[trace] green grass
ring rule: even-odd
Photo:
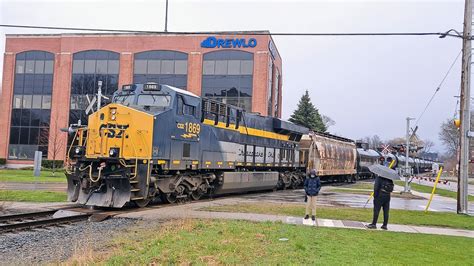
[[[191,264],[204,265],[285,265],[289,264],[304,265],[320,264],[343,265],[351,264],[378,265],[466,265],[474,261],[474,239],[461,237],[444,236],[347,229],[321,228],[267,222],[261,223],[242,221],[202,220],[178,220],[144,230],[134,229],[114,241],[105,257],[100,258],[98,253],[91,264],[122,265],[154,265],[158,264],[187,265]],[[285,237],[289,241],[279,241]]]
[[[67,196],[65,192],[57,192],[41,191],[19,190],[0,190],[0,201],[11,201],[34,202],[64,202],[67,200]]]
[[[34,181],[45,183],[66,183],[66,177],[62,169],[58,169],[54,176],[52,171],[48,170],[41,170],[41,177],[37,178],[33,176],[33,170],[29,170],[7,169],[2,169],[0,172],[0,182],[36,182]]]
[[[474,217],[444,212],[431,212],[415,211],[391,209],[389,223],[398,224],[445,227],[474,230]],[[301,205],[268,203],[257,203],[253,204],[247,204],[227,205],[203,208],[203,210],[212,211],[250,213],[257,213],[294,216],[303,216],[305,212],[305,207]],[[317,217],[320,218],[369,222],[372,220],[372,207],[368,204],[368,208],[327,207],[325,206],[318,206],[317,211]],[[381,213],[379,219],[383,219]]]
[[[410,185],[411,189],[418,192],[429,193],[431,194],[433,187],[424,185],[417,184],[412,182]],[[436,188],[435,194],[438,195],[442,196],[456,199],[457,198],[457,194],[456,192],[444,189]],[[402,181],[395,181],[396,185],[404,186],[406,182]],[[470,201],[474,201],[474,196],[470,195],[468,197],[469,202]]]

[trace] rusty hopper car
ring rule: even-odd
[[[298,150],[302,135],[308,133],[308,129],[273,117],[266,117],[245,112],[241,108],[199,97],[187,91],[165,85],[151,84],[133,84],[125,86],[114,94],[112,102],[89,116],[88,125],[70,131],[76,134],[70,146],[69,161],[67,170],[68,188],[68,200],[82,204],[119,208],[128,203],[133,203],[141,207],[158,197],[167,202],[175,202],[184,198],[198,199],[204,195],[265,190],[299,185],[304,178],[306,166],[300,160]]]
[[[300,143],[300,159],[305,162],[307,162],[308,169],[316,169],[318,176],[324,181],[354,181],[356,176],[356,163],[357,153],[356,144],[352,140],[324,133],[312,132],[303,136]]]

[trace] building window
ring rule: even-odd
[[[159,50],[155,51],[148,51],[134,54],[134,83],[140,83],[155,82],[159,84],[163,84],[177,87],[185,90],[187,86],[187,65],[188,55],[185,53],[174,51],[164,51]]]
[[[224,103],[240,107],[248,111],[252,110],[253,69],[253,54],[242,51],[224,50],[226,51],[215,51],[204,54],[203,59],[202,94],[202,96],[223,102]]]
[[[271,116],[272,114],[273,102],[272,104],[273,94],[273,64],[272,60],[269,60],[268,71],[268,78],[267,99],[267,112],[268,116]]]
[[[42,51],[29,51],[16,54],[14,82],[14,92],[12,106],[12,111],[8,157],[9,159],[24,160],[30,160],[34,158],[35,151],[42,151],[44,157],[47,157],[51,108],[51,97],[53,81],[53,76],[54,54]]]
[[[119,53],[109,51],[97,50],[91,50],[75,53],[73,56],[73,66],[71,88],[71,95],[69,123],[76,123],[80,120],[82,124],[87,124],[87,118],[85,111],[89,103],[87,98],[91,99],[96,96],[98,89],[98,81],[102,81],[102,94],[110,99],[112,95],[118,88],[119,60]],[[111,100],[102,99],[102,105],[107,104]]]

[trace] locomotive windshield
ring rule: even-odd
[[[164,95],[146,94],[142,94],[138,96],[137,105],[142,106],[160,107],[164,108],[169,106],[171,101],[171,97],[168,95]]]
[[[131,104],[133,104],[135,96],[132,94],[129,94],[125,95],[118,95],[114,97],[114,102],[117,103],[128,106]]]

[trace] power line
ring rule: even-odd
[[[420,120],[428,108],[434,98],[440,89],[455,64],[462,52],[462,50],[461,50],[456,57],[446,73],[433,94],[422,112],[418,118],[416,123],[415,126],[417,126]]]
[[[0,24],[0,27],[9,28],[43,29],[52,30],[88,31],[103,32],[130,33],[160,34],[183,35],[261,35],[284,36],[438,36],[441,38],[448,36],[453,37],[464,38],[458,34],[454,34],[450,33],[452,30],[445,32],[355,32],[351,33],[347,32],[334,32],[330,33],[312,32],[307,33],[299,32],[301,33],[293,32],[277,32],[273,33],[260,31],[250,32],[252,31],[220,32],[205,31],[191,32],[172,32],[135,30],[119,29],[82,28],[68,27],[44,26],[24,25],[4,24]]]

